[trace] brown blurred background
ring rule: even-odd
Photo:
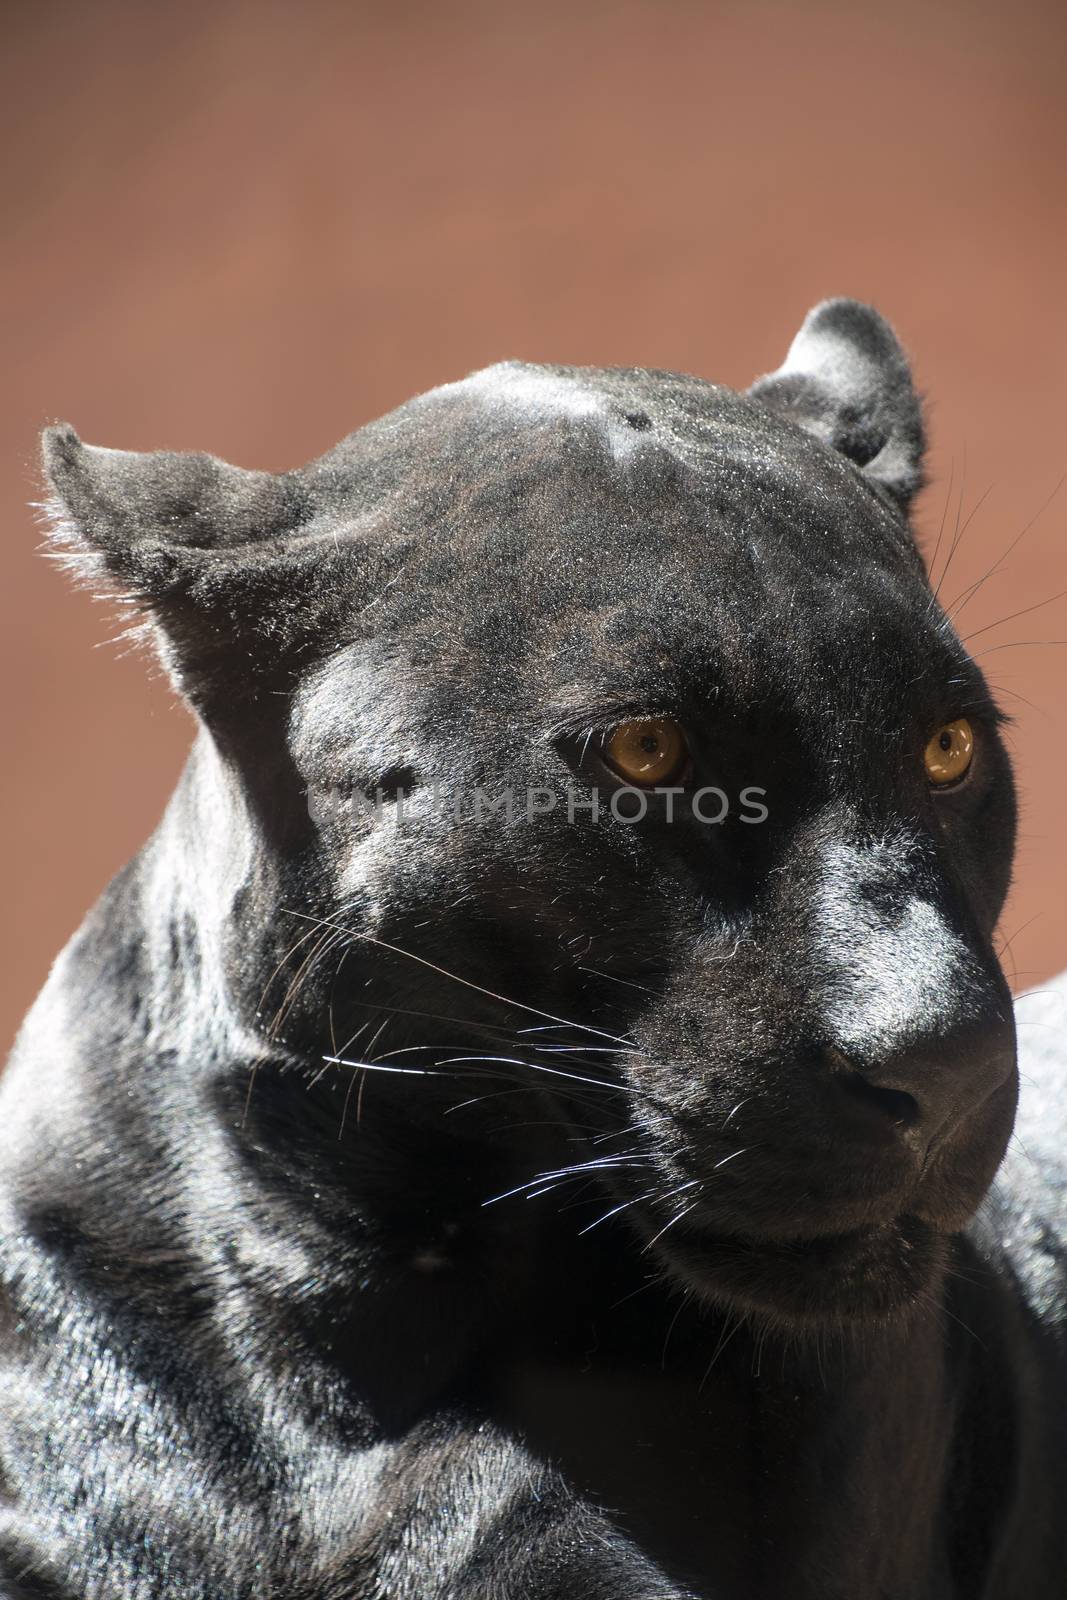
[[[1003,926],[1019,988],[1067,964],[1067,829],[1064,814],[1067,649],[1047,642],[1067,638],[1067,599],[1012,617],[1067,588],[1067,436],[1064,176],[1067,15],[1060,4],[786,4],[640,0],[570,5],[366,3],[7,4],[0,81],[5,386],[0,434],[5,530],[0,586],[4,726],[2,1035],[10,1035],[60,945],[105,881],[150,830],[178,771],[191,727],[156,670],[110,645],[115,625],[35,554],[36,434],[47,421],[67,417],[88,440],[131,448],[207,448],[245,465],[279,469],[301,461],[414,392],[501,357],[682,368],[740,386],[778,362],[809,303],[836,292],[872,299],[898,325],[931,401],[932,479],[920,512],[931,546],[942,516],[972,518],[943,588],[950,602],[1038,520],[961,619],[1010,712],[1025,811],[1018,883]]]

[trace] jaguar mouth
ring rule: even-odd
[[[679,1217],[643,1217],[636,1206],[631,1218],[645,1234],[646,1246],[684,1287],[723,1308],[775,1321],[783,1326],[820,1328],[886,1321],[922,1300],[936,1287],[954,1236],[970,1222],[992,1182],[1010,1136],[1015,1104],[1014,1078],[980,1104],[969,1117],[921,1154],[900,1139],[886,1140],[858,1161],[854,1145],[834,1160],[824,1150],[816,1161],[810,1152],[767,1140],[755,1146],[744,1170],[721,1164],[726,1181],[699,1186],[700,1200]],[[672,1170],[686,1171],[676,1157]]]
[[[886,1224],[814,1237],[784,1239],[675,1230],[653,1245],[665,1267],[691,1291],[724,1308],[794,1327],[840,1326],[889,1320],[923,1297],[943,1267],[947,1245],[946,1236],[915,1215],[903,1215]]]

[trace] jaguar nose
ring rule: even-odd
[[[899,1139],[924,1156],[935,1138],[942,1137],[964,1121],[1010,1078],[1014,1064],[1013,1031],[998,1018],[936,1039],[917,1042],[901,1049],[868,1054],[828,1047],[822,1055],[829,1074],[835,1121],[858,1137]]]
[[[878,1084],[850,1065],[847,1059],[832,1049],[829,1053],[837,1094],[849,1103],[858,1115],[867,1117],[874,1123],[904,1130],[912,1128],[921,1121],[922,1114],[918,1100],[908,1091]]]

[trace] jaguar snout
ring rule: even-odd
[[[783,1067],[765,1079],[765,1091],[744,1097],[715,1128],[714,1147],[703,1146],[699,1163],[671,1175],[670,1206],[684,1193],[687,1205],[679,1222],[671,1210],[649,1214],[649,1238],[686,1283],[729,1302],[804,1320],[847,1305],[849,1315],[880,1315],[888,1303],[903,1303],[926,1291],[943,1264],[946,1238],[967,1225],[991,1185],[1012,1133],[1017,1086],[1014,1029],[991,1000],[962,1022],[920,1034],[910,1027],[891,1049],[823,1044],[794,1055],[792,1073]]]

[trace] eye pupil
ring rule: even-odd
[[[669,783],[685,771],[688,755],[688,744],[682,727],[671,718],[643,718],[620,724],[606,737],[603,748],[606,761],[625,782],[649,788]]]
[[[954,784],[964,777],[970,767],[975,745],[975,730],[967,718],[958,718],[941,726],[930,738],[925,750],[925,766],[927,779],[934,787],[944,787]]]

